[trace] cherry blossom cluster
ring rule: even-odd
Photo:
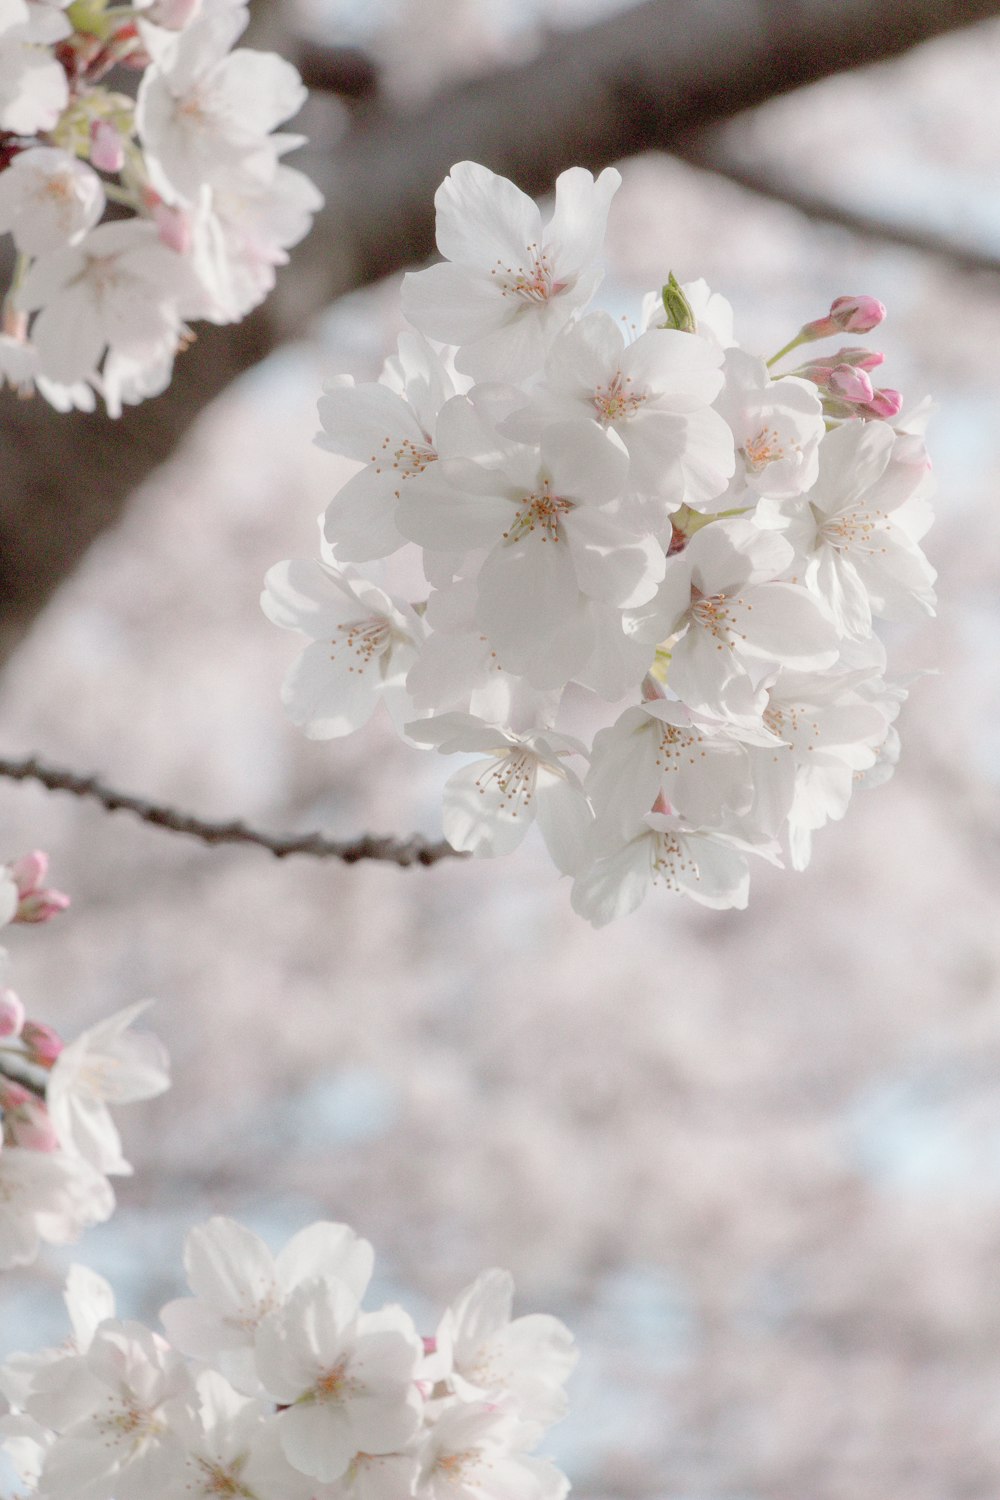
[[[359,465],[326,510],[320,560],[284,562],[270,571],[262,605],[273,622],[312,638],[284,683],[285,707],[310,737],[330,738],[358,730],[382,701],[407,740],[465,759],[445,788],[444,831],[455,848],[490,857],[514,850],[534,820],[559,871],[573,877],[573,907],[597,925],[633,910],[657,881],[712,908],[746,906],[749,855],[805,867],[814,830],[844,815],[855,786],[885,780],[898,754],[894,721],[906,691],[890,679],[875,622],[933,612],[933,573],[918,544],[929,523],[930,466],[923,440],[927,403],[905,415],[899,392],[872,384],[882,355],[854,344],[796,366],[794,352],[821,339],[870,332],[885,314],[873,297],[839,297],[768,362],[735,343],[731,307],[699,281],[648,296],[640,324],[624,326],[591,301],[601,279],[600,252],[618,173],[570,169],[559,178],[550,219],[511,183],[470,161],[455,166],[436,196],[439,264],[404,278],[403,311],[410,324],[377,384],[335,380],[320,399],[321,445]]]
[[[308,179],[280,159],[303,138],[275,132],[304,102],[305,90],[294,67],[275,55],[233,47],[248,23],[248,0],[4,0],[0,7],[0,231],[11,233],[17,254],[14,276],[4,298],[0,351],[0,377],[25,393],[36,388],[59,409],[92,409],[99,393],[111,415],[168,385],[175,355],[192,336],[187,320],[235,323],[267,295],[288,248],[304,236],[322,199]],[[130,78],[139,80],[135,97],[119,90]]]
[[[448,1307],[433,1337],[420,1338],[409,1315],[397,1304],[366,1312],[361,1305],[373,1270],[373,1248],[344,1224],[318,1222],[298,1233],[276,1257],[256,1235],[233,1221],[216,1217],[187,1236],[185,1263],[192,1296],[169,1303],[160,1314],[166,1337],[116,1315],[113,1291],[101,1277],[76,1265],[65,1288],[73,1337],[58,1348],[13,1357],[0,1371],[0,1389],[12,1408],[0,1422],[0,1441],[20,1475],[27,1494],[52,1500],[204,1500],[225,1495],[250,1500],[385,1500],[563,1500],[569,1485],[557,1467],[534,1452],[546,1429],[566,1413],[564,1385],[576,1359],[569,1330],[547,1314],[511,1318],[513,1286],[508,1272],[487,1270]]]
[[[116,1200],[108,1177],[131,1173],[109,1106],[155,1097],[169,1086],[167,1059],[162,1045],[154,1036],[128,1030],[148,1002],[127,1007],[66,1043],[52,1027],[29,1017],[17,992],[0,981],[0,1269],[31,1262],[38,1254],[40,1241],[61,1245],[77,1240],[84,1229],[110,1218]],[[66,895],[45,885],[48,858],[39,850],[0,868],[0,925],[45,922],[70,904]],[[6,965],[6,953],[0,949],[0,965]]]

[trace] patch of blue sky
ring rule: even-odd
[[[397,1094],[389,1080],[375,1069],[362,1066],[349,1066],[316,1076],[282,1111],[282,1124],[314,1146],[348,1146],[366,1143],[388,1134],[397,1121],[399,1110]]]
[[[1000,1109],[973,1110],[969,1105],[976,1095],[975,1082],[956,1070],[932,1068],[874,1082],[861,1093],[844,1115],[842,1138],[847,1155],[854,1167],[873,1183],[886,1188],[917,1193],[954,1190],[992,1198],[1000,1196]]]

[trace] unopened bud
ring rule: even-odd
[[[697,330],[697,323],[692,309],[676,277],[671,271],[668,276],[668,280],[661,290],[661,296],[667,320],[660,327],[694,334]]]
[[[124,143],[118,130],[107,120],[96,120],[91,122],[90,133],[91,137],[90,158],[92,166],[99,170],[114,174],[122,169],[125,159]]]
[[[864,414],[873,418],[889,421],[898,416],[903,406],[903,396],[899,391],[892,388],[882,388],[874,391],[871,401],[867,403]]]
[[[30,1090],[13,1080],[0,1076],[0,1109],[3,1113],[3,1136],[9,1145],[46,1153],[59,1150],[59,1141],[44,1100]]]
[[[68,908],[71,903],[67,895],[53,888],[44,887],[42,883],[47,873],[48,857],[43,851],[35,850],[14,862],[9,868],[18,888],[19,900],[17,910],[13,921],[21,923],[42,923]]]
[[[875,393],[866,370],[847,364],[833,364],[827,361],[815,361],[797,371],[798,375],[813,382],[823,392],[851,406],[870,402]]]
[[[862,346],[841,348],[832,356],[817,357],[809,362],[809,368],[832,369],[840,365],[848,365],[856,369],[871,371],[884,363],[884,354]]]
[[[870,296],[842,296],[834,299],[827,316],[804,325],[800,332],[799,340],[806,341],[828,337],[840,333],[867,333],[879,325],[886,317],[886,309],[882,303]]]
[[[25,1014],[23,1003],[14,991],[5,987],[0,987],[0,1039],[15,1038],[19,1036],[25,1021]]]
[[[866,372],[848,365],[840,365],[831,370],[825,383],[825,388],[833,395],[852,404],[863,404],[871,401],[874,393],[870,379]]]
[[[885,306],[874,297],[863,296],[843,296],[835,299],[831,305],[830,316],[842,332],[867,333],[883,322],[886,316]]]
[[[27,1020],[21,1029],[21,1040],[27,1049],[28,1061],[40,1067],[51,1068],[63,1049],[64,1043],[55,1030],[45,1024]]]

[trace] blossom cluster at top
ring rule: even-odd
[[[559,178],[550,219],[509,181],[469,161],[455,166],[436,196],[440,264],[404,278],[402,308],[410,324],[377,384],[331,383],[320,401],[321,445],[359,464],[327,509],[321,560],[284,562],[270,571],[262,604],[273,622],[312,637],[283,686],[287,711],[314,738],[356,731],[382,701],[408,740],[467,758],[446,786],[443,829],[454,847],[487,857],[510,852],[536,820],[558,870],[573,877],[573,907],[597,925],[635,908],[656,881],[714,908],[746,906],[749,855],[805,866],[814,830],[844,814],[855,786],[886,779],[898,753],[894,722],[905,690],[890,679],[874,622],[932,612],[934,575],[918,544],[929,523],[930,466],[922,436],[927,403],[904,415],[900,393],[872,385],[881,354],[853,344],[794,365],[792,352],[819,339],[870,332],[885,314],[873,297],[840,297],[768,362],[735,343],[731,308],[700,281],[647,297],[641,327],[627,328],[592,303],[616,171],[568,170]]]
[[[41,1243],[64,1244],[77,1240],[84,1229],[109,1218],[116,1202],[108,1176],[130,1173],[108,1106],[152,1098],[169,1087],[167,1059],[162,1044],[152,1034],[128,1031],[148,1002],[127,1007],[66,1043],[51,1026],[29,1017],[18,994],[0,980],[0,1270],[33,1261]],[[48,862],[42,851],[36,851],[0,868],[0,928],[12,923],[43,923],[69,905],[67,896],[44,885]],[[0,949],[0,966],[6,963],[6,953]]]
[[[4,298],[0,350],[0,377],[25,392],[37,388],[55,407],[92,409],[100,393],[111,415],[167,386],[176,352],[192,337],[187,320],[235,323],[266,296],[288,249],[306,234],[321,197],[306,177],[280,160],[302,137],[272,133],[301,107],[306,92],[294,67],[276,55],[232,48],[249,21],[247,0],[72,0],[3,0],[0,4],[0,231],[11,233],[17,254],[14,276]],[[119,90],[123,81],[141,76],[135,98]]]
[[[409,1315],[398,1304],[367,1312],[361,1306],[373,1268],[372,1247],[343,1224],[318,1222],[297,1234],[276,1257],[256,1235],[233,1221],[216,1217],[187,1236],[185,1262],[192,1296],[169,1303],[161,1312],[166,1339],[137,1322],[118,1319],[112,1289],[90,1270],[73,1267],[65,1290],[73,1337],[57,1349],[15,1356],[0,1368],[0,1390],[13,1408],[0,1422],[0,1440],[29,1494],[48,1500],[206,1500],[219,1495],[261,1500],[564,1500],[568,1481],[551,1462],[533,1453],[545,1430],[566,1413],[564,1385],[576,1359],[571,1334],[556,1318],[539,1314],[512,1319],[512,1278],[501,1270],[486,1271],[449,1306],[433,1338],[420,1338]]]

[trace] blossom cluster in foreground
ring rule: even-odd
[[[108,1106],[152,1098],[169,1087],[168,1061],[162,1044],[153,1035],[128,1030],[148,1002],[127,1007],[66,1043],[51,1026],[29,1017],[17,992],[0,981],[0,1270],[35,1260],[41,1241],[62,1245],[77,1240],[84,1229],[109,1218],[116,1202],[108,1177],[132,1171],[122,1154],[120,1139]],[[69,905],[67,896],[44,885],[48,859],[39,850],[0,868],[0,925],[44,922]],[[0,949],[0,964],[6,964],[6,954]]]
[[[36,388],[58,408],[92,408],[99,393],[111,414],[162,390],[170,380],[175,354],[191,336],[187,320],[235,323],[266,296],[288,248],[304,236],[322,199],[308,179],[280,159],[303,138],[273,132],[302,106],[306,92],[294,67],[276,55],[233,47],[249,21],[246,0],[139,0],[123,5],[100,0],[5,0],[0,9],[0,231],[11,233],[18,259],[4,302],[0,347],[0,377],[25,392]],[[111,74],[116,82],[130,74],[140,80],[135,98],[106,86]]]
[[[545,1430],[566,1412],[563,1385],[576,1360],[572,1337],[559,1321],[543,1314],[511,1319],[513,1281],[503,1270],[486,1271],[449,1306],[433,1338],[420,1338],[409,1315],[397,1304],[366,1312],[361,1306],[373,1268],[372,1247],[343,1224],[318,1222],[297,1234],[276,1257],[254,1233],[230,1220],[216,1217],[187,1236],[185,1263],[192,1296],[169,1303],[160,1314],[167,1337],[116,1316],[113,1291],[99,1276],[77,1265],[65,1289],[73,1337],[58,1348],[13,1357],[0,1371],[0,1389],[12,1408],[0,1422],[0,1441],[30,1494],[49,1500],[203,1500],[223,1495],[252,1500],[405,1500],[563,1500],[569,1484],[554,1465],[534,1452]]]
[[[933,573],[918,544],[929,524],[930,463],[922,440],[927,403],[905,415],[899,392],[872,384],[882,354],[855,344],[795,364],[792,353],[818,340],[870,332],[885,314],[873,297],[840,297],[768,362],[735,343],[731,308],[700,281],[648,296],[641,327],[627,328],[590,302],[601,278],[600,250],[617,172],[561,174],[550,219],[510,182],[469,161],[455,166],[436,196],[440,264],[404,278],[402,308],[410,324],[377,384],[331,383],[320,401],[321,445],[359,464],[326,511],[321,559],[281,563],[270,571],[262,604],[273,622],[311,637],[283,687],[288,712],[314,738],[354,732],[383,701],[404,738],[464,759],[445,789],[444,833],[456,848],[486,857],[511,852],[536,820],[557,868],[573,878],[573,907],[597,925],[634,909],[657,881],[717,909],[747,905],[749,856],[805,867],[814,830],[844,815],[855,786],[884,781],[897,758],[896,716],[906,691],[889,677],[875,622],[933,612]]]

